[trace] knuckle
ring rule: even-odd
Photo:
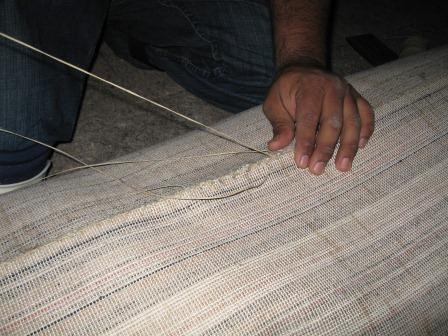
[[[358,143],[351,142],[347,143],[346,142],[342,142],[342,147],[344,151],[355,154],[358,150]]]
[[[349,126],[353,127],[360,128],[361,124],[361,119],[358,113],[352,113],[347,117],[346,122],[347,122]]]
[[[335,147],[334,145],[328,144],[319,144],[317,148],[318,152],[325,155],[326,156],[330,156],[333,154]]]
[[[302,123],[306,125],[313,125],[317,123],[318,121],[318,115],[315,113],[311,111],[307,111],[302,114],[301,118],[300,118]]]
[[[299,147],[303,152],[307,153],[311,153],[313,150],[315,145],[314,142],[313,142],[308,139],[301,138],[297,139],[297,147]]]
[[[334,115],[328,120],[328,124],[332,127],[331,128],[337,131],[340,131],[342,128],[342,121],[339,116],[335,115]]]

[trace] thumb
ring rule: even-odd
[[[285,105],[281,103],[280,95],[277,92],[275,84],[271,88],[263,105],[263,112],[271,124],[273,129],[273,138],[268,143],[268,149],[273,151],[282,149],[288,145],[293,141],[295,133],[295,123],[292,117],[286,109]]]
[[[285,118],[283,119],[275,118],[270,121],[273,128],[273,137],[268,143],[268,148],[273,151],[281,149],[290,144],[294,138],[294,123],[291,118],[289,120]]]

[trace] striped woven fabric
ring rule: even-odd
[[[351,173],[338,173],[331,163],[324,176],[316,177],[295,168],[290,149],[269,157],[251,153],[205,156],[211,153],[241,151],[240,147],[202,131],[196,131],[167,143],[127,156],[123,160],[150,160],[146,162],[102,167],[107,176],[91,170],[84,170],[53,179],[31,188],[0,197],[0,335],[184,335],[188,334],[223,335],[447,335],[448,328],[448,47],[352,76],[348,80],[369,99],[376,111],[376,132],[368,147],[359,153]],[[270,127],[258,107],[220,123],[218,129],[262,150],[270,135]]]

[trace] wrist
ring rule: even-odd
[[[323,71],[328,71],[325,63],[316,58],[311,57],[301,56],[280,64],[277,64],[276,71],[276,79],[282,74],[294,69],[315,69]]]
[[[285,69],[292,67],[319,68],[317,69],[325,70],[326,68],[326,63],[320,59],[315,57],[303,56],[298,56],[291,58],[278,63],[276,67],[278,72],[280,72]]]

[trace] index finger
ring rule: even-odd
[[[296,128],[295,133],[296,135],[295,160],[298,167],[303,169],[307,168],[315,147],[316,135],[318,125],[322,109],[324,92],[320,89],[304,89],[296,98]]]

